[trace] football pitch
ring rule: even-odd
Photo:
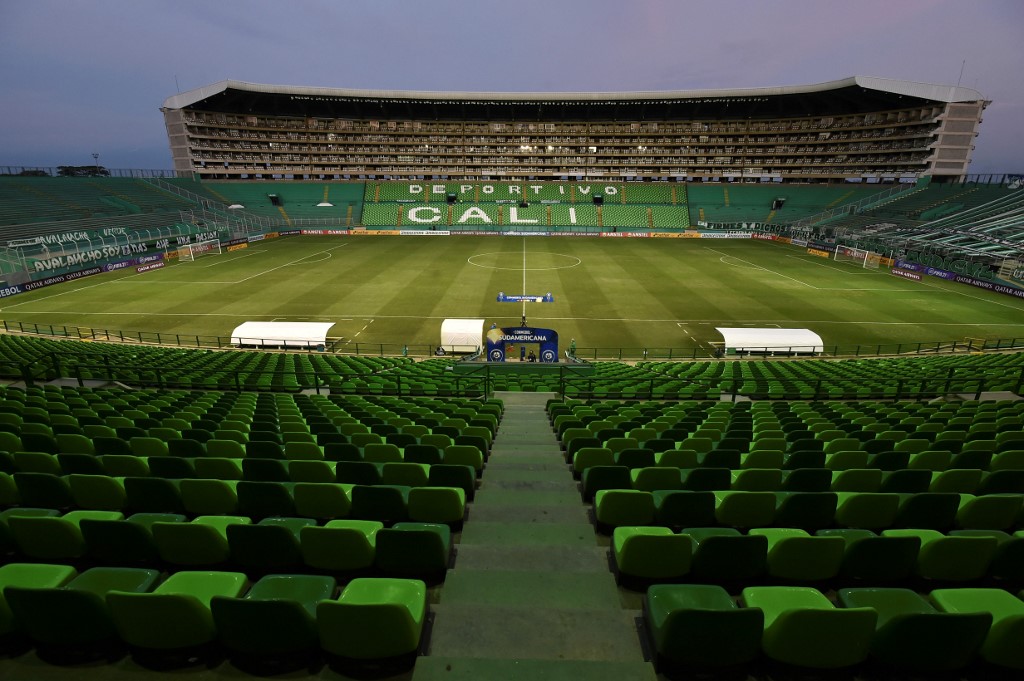
[[[103,274],[19,295],[2,302],[0,318],[8,321],[120,331],[226,337],[244,321],[313,321],[334,323],[328,337],[340,339],[340,350],[383,343],[393,353],[406,344],[417,353],[438,343],[444,318],[481,318],[501,326],[518,326],[524,309],[530,325],[557,330],[564,343],[575,337],[580,348],[602,348],[601,357],[615,357],[614,349],[624,348],[628,357],[645,347],[658,357],[668,348],[708,350],[722,337],[714,327],[810,328],[822,337],[827,348],[1024,337],[1024,301],[927,276],[922,283],[896,278],[887,271],[815,257],[794,246],[746,240],[480,236],[424,237],[374,236],[305,236],[254,242],[246,248],[138,274],[134,269]],[[554,302],[525,304],[496,302],[499,294],[553,295]]]

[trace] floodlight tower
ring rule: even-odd
[[[99,167],[98,160],[101,154],[97,153],[92,153],[91,155],[94,160],[94,173],[97,177],[99,174]]]

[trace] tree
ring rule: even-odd
[[[58,166],[58,176],[65,177],[93,177],[97,176],[106,177],[110,176],[110,172],[105,167],[96,165],[76,166],[63,166]]]

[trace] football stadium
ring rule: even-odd
[[[83,167],[0,167],[0,641],[3,678],[214,678],[539,679],[1012,678],[1024,668],[1024,194],[1019,175],[971,175],[967,169],[988,100],[972,88],[858,76],[817,84],[749,89],[592,93],[414,92],[269,85],[227,80],[168,97],[161,108],[174,168],[157,172]]]

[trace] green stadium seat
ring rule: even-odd
[[[251,519],[243,516],[198,516],[191,522],[154,522],[151,526],[152,535],[162,562],[177,566],[214,566],[226,563],[231,556],[227,536],[227,528],[234,524],[251,524]]]
[[[647,580],[664,580],[681,578],[689,572],[693,549],[693,541],[690,536],[683,534],[676,534],[666,527],[620,526],[614,529],[612,537],[612,553],[620,577]]]
[[[699,669],[731,667],[751,662],[759,656],[764,619],[762,611],[757,608],[739,608],[725,589],[716,585],[666,585],[649,586],[645,597],[644,606],[645,618],[659,662]]]
[[[992,622],[992,615],[986,612],[964,613],[940,612],[927,600],[912,590],[889,588],[854,588],[838,590],[838,601],[846,608],[874,608],[878,613],[878,619],[871,647],[871,656],[880,663],[892,668],[919,673],[931,673],[961,669],[969,664],[985,640]]]
[[[878,617],[877,611],[872,608],[835,608],[831,602],[817,590],[804,587],[747,587],[741,592],[746,607],[760,608],[765,615],[761,650],[771,659],[796,666],[817,669],[833,669],[849,667],[860,663],[868,656]]]
[[[891,583],[909,579],[915,574],[921,541],[919,536],[879,536],[867,529],[823,529],[816,532],[817,536],[841,537],[845,543],[840,575],[846,578],[860,580],[866,583]]]
[[[20,624],[9,606],[5,596],[6,588],[11,587],[16,587],[40,589],[61,587],[77,576],[77,572],[74,568],[64,565],[17,563],[9,563],[0,567],[0,636],[4,636],[20,630]]]
[[[948,536],[934,530],[925,530],[891,529],[883,532],[883,537],[918,537],[921,543],[917,561],[917,573],[921,578],[939,581],[951,581],[970,582],[983,578],[987,573],[996,551],[999,542],[993,537],[975,536]]]
[[[300,544],[304,562],[309,567],[321,570],[344,572],[367,570],[374,564],[376,551],[376,535],[383,527],[383,523],[375,521],[353,520],[330,520],[323,526],[306,526],[300,529]]]
[[[1024,648],[1020,645],[1024,632],[1024,601],[1001,589],[978,588],[959,588],[957,589],[938,589],[931,592],[931,599],[941,611],[948,613],[988,613],[994,618],[980,650],[980,657],[993,664],[1017,670],[1024,669]]]
[[[319,634],[315,617],[318,603],[331,599],[336,587],[335,578],[328,576],[288,574],[263,576],[242,598],[216,595],[210,599],[210,608],[221,643],[231,651],[259,658],[264,658],[308,652],[319,646]]]
[[[106,595],[113,591],[135,593],[145,593],[152,589],[161,574],[157,570],[134,568],[96,567],[85,571],[62,585],[49,587],[8,585],[4,590],[8,605],[25,633],[38,645],[69,649],[85,646],[109,645],[117,639],[117,633],[105,600]]]
[[[111,616],[122,640],[134,647],[152,650],[172,650],[192,648],[212,642],[217,634],[210,608],[211,599],[216,596],[238,597],[244,590],[248,580],[243,573],[184,571],[173,574],[149,593],[109,592],[106,597]]]
[[[232,524],[225,527],[231,561],[248,571],[269,572],[289,572],[301,568],[303,561],[299,541],[299,534],[302,528],[315,525],[315,520],[306,518],[263,518],[258,524]]]
[[[373,660],[398,657],[415,653],[419,647],[427,609],[425,584],[417,580],[382,578],[362,578],[353,580],[346,586],[337,600],[321,601],[317,607],[317,619],[319,627],[321,648],[339,657],[361,660]]]

